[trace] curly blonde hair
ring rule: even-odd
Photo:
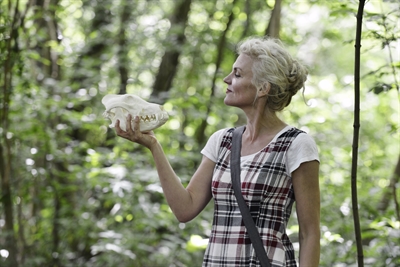
[[[236,51],[239,54],[245,54],[254,60],[252,69],[253,75],[252,82],[258,90],[269,83],[271,85],[267,100],[267,107],[272,111],[280,111],[290,104],[292,97],[302,88],[304,88],[304,84],[307,78],[308,73],[307,68],[293,58],[285,48],[281,41],[277,39],[266,37],[251,37],[244,40],[238,44]]]

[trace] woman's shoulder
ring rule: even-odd
[[[216,131],[212,134],[213,137],[213,135],[217,136],[221,136],[233,129],[234,128],[224,128],[220,129]]]
[[[219,130],[218,130],[211,135],[210,140],[212,140],[214,144],[219,146],[223,141],[224,140],[231,137],[231,134],[233,130],[233,128],[224,128]]]
[[[319,154],[317,145],[313,137],[309,134],[304,131],[299,130],[301,131],[292,142],[290,146],[287,154],[288,160],[288,165],[289,174],[299,167],[301,163],[308,161],[316,160],[319,161]]]
[[[211,160],[215,162],[217,162],[218,155],[219,149],[223,141],[225,135],[226,137],[231,128],[224,128],[222,129],[218,130],[211,135],[207,142],[205,146],[201,151],[202,154],[207,157]]]
[[[314,140],[312,136],[305,131],[293,126],[289,125],[288,125],[282,129],[278,135],[279,138],[291,137],[293,138],[293,142],[300,143],[304,141],[305,142],[313,142]]]
[[[308,133],[302,130],[295,128],[296,129],[300,132],[298,134],[296,137],[293,141],[294,144],[297,145],[302,145],[302,144],[306,146],[316,146],[315,140],[314,139],[311,134]]]

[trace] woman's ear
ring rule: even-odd
[[[259,88],[258,93],[258,97],[262,97],[267,96],[270,90],[271,86],[269,82],[265,82],[262,86],[263,87]]]

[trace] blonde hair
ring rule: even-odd
[[[293,58],[285,48],[280,40],[267,37],[251,37],[244,40],[238,44],[236,51],[239,54],[245,54],[253,59],[253,68],[252,66],[253,77],[252,82],[258,90],[269,83],[271,86],[267,97],[267,107],[272,111],[280,111],[290,104],[292,97],[302,88],[304,88],[304,84],[307,78],[308,73],[307,68]]]

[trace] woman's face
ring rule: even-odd
[[[228,85],[226,92],[226,96],[224,102],[226,105],[239,107],[252,106],[255,100],[257,93],[256,87],[251,83],[253,76],[252,69],[253,61],[250,57],[241,53],[233,65],[232,71],[229,75],[224,78],[224,82]]]

